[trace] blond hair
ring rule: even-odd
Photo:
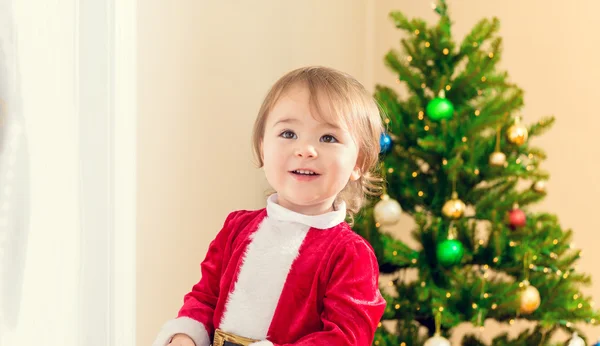
[[[310,96],[309,104],[317,110],[315,115],[330,123],[344,123],[348,128],[358,147],[358,166],[362,175],[355,181],[350,181],[338,195],[337,200],[343,200],[346,204],[347,212],[350,219],[359,211],[366,199],[367,195],[376,195],[380,193],[382,180],[375,171],[379,157],[380,147],[379,141],[383,130],[382,119],[378,105],[362,84],[350,75],[331,68],[316,66],[309,66],[290,71],[278,80],[271,88],[263,102],[254,125],[252,141],[255,156],[260,168],[264,164],[261,155],[261,147],[264,136],[266,121],[269,113],[282,95],[293,86],[303,85],[308,88]]]

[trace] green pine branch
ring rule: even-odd
[[[371,243],[380,264],[380,272],[392,278],[381,282],[381,289],[388,304],[375,337],[376,345],[422,345],[435,331],[435,315],[442,311],[440,333],[448,338],[458,324],[468,322],[477,327],[489,318],[508,325],[520,319],[536,322],[537,326],[512,338],[505,334],[497,335],[489,345],[552,345],[554,333],[562,329],[568,332],[576,331],[577,323],[599,324],[599,311],[592,306],[591,297],[582,294],[581,288],[591,283],[591,277],[574,269],[582,253],[571,245],[573,231],[562,227],[556,215],[549,213],[532,213],[529,207],[543,200],[547,192],[536,184],[549,180],[549,173],[541,167],[547,156],[544,150],[532,144],[532,139],[546,133],[555,122],[555,117],[546,117],[532,124],[524,124],[528,134],[523,143],[511,142],[509,135],[524,104],[524,92],[498,67],[503,54],[502,39],[499,35],[500,24],[497,18],[480,20],[458,45],[452,37],[448,3],[438,0],[433,10],[440,16],[438,22],[430,24],[421,19],[409,19],[401,11],[389,13],[394,25],[405,33],[397,50],[393,49],[384,56],[384,62],[395,74],[408,93],[401,93],[392,87],[377,85],[374,96],[384,116],[387,131],[393,142],[392,150],[381,155],[387,194],[401,204],[404,217],[412,217],[417,225],[408,233],[419,245],[416,249],[389,233],[374,220],[373,208],[379,199],[371,200],[356,218],[355,231]],[[445,266],[438,257],[437,246],[449,237],[451,228],[456,230],[456,239],[464,246],[460,264]],[[520,295],[526,280],[540,292],[541,305],[530,314],[520,313]],[[429,102],[442,96],[454,106],[454,112],[447,119],[435,120],[428,111]],[[443,207],[454,191],[468,207],[464,215],[454,221],[443,214]],[[511,225],[508,216],[516,205],[526,214],[526,224],[518,227]],[[490,163],[490,155],[496,152],[504,153],[507,162],[495,166]],[[475,335],[466,335],[461,345],[486,345]],[[408,280],[408,273],[416,273],[417,280]]]

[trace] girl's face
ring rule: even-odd
[[[308,215],[316,215],[331,211],[336,197],[349,181],[358,179],[360,175],[358,164],[358,148],[350,132],[341,124],[329,124],[317,119],[309,102],[309,90],[301,84],[291,88],[281,96],[269,114],[265,126],[261,151],[266,177],[271,186],[278,192],[278,204],[291,210]]]

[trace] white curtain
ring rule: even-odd
[[[17,63],[16,58],[16,44],[11,4],[3,0],[0,4],[0,158],[0,345],[4,345],[3,340],[8,331],[15,329],[22,314],[20,304],[24,279],[26,252],[30,235],[30,200],[29,196],[30,184],[30,162],[25,133],[22,104],[18,97],[18,81],[14,67]]]
[[[131,318],[130,310],[116,306],[133,306],[132,295],[118,290],[124,287],[131,290],[132,285],[118,281],[135,274],[119,272],[118,267],[124,256],[118,254],[132,249],[123,248],[115,231],[125,217],[131,227],[131,216],[118,214],[115,199],[123,192],[117,192],[119,168],[115,164],[115,130],[118,126],[115,108],[118,103],[115,58],[115,11],[113,1],[44,0],[0,0],[0,346],[24,345],[101,346],[122,344],[118,340],[129,340],[119,328],[118,312]]]

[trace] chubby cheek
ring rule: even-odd
[[[281,165],[282,161],[284,157],[282,150],[278,149],[276,145],[267,141],[263,145],[263,160],[265,167],[271,167],[275,165]]]
[[[263,150],[262,155],[265,175],[267,179],[272,186],[277,185],[278,181],[282,179],[285,172],[285,156],[282,150],[278,150],[277,147],[266,141],[263,146]]]
[[[332,165],[340,179],[344,180],[344,185],[348,181],[357,163],[357,156],[354,152],[347,153],[349,152],[341,152],[333,156]]]
[[[333,186],[331,187],[335,186],[335,189],[341,190],[345,185],[349,182],[353,167],[351,167],[347,164],[338,164],[331,168],[336,171],[334,172],[336,173],[331,175],[332,178],[335,177],[335,179],[329,183]]]

